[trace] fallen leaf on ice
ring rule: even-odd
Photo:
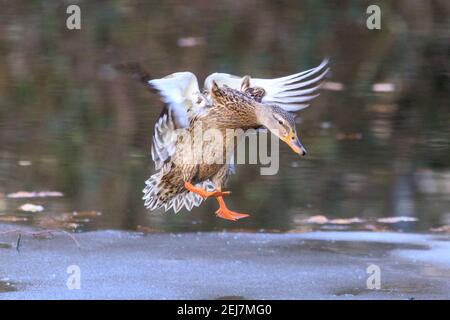
[[[10,198],[34,198],[41,197],[39,198],[50,197],[62,197],[63,193],[55,191],[51,191],[31,192],[23,191],[19,191],[17,192],[8,194],[7,197]]]
[[[305,220],[307,221],[304,222],[308,223],[317,224],[324,224],[328,222],[329,220],[325,216],[321,215],[315,215],[317,216],[312,216]]]
[[[24,204],[18,208],[20,209],[20,210],[28,212],[42,212],[44,209],[44,207],[40,205],[30,204],[32,203],[26,203],[28,204]]]
[[[395,91],[395,85],[392,83],[375,83],[374,85],[373,83],[372,90],[375,92],[391,92]]]
[[[347,219],[333,219],[329,221],[330,223],[335,224],[343,224],[341,225],[348,224],[361,223],[365,222],[364,220],[357,218],[351,218]]]
[[[322,89],[326,90],[335,91],[340,91],[344,90],[345,86],[342,83],[338,82],[327,81],[323,83],[322,88]]]
[[[392,217],[380,218],[376,220],[380,223],[390,223],[409,222],[413,222],[418,220],[417,218],[411,217],[402,216],[398,217]]]

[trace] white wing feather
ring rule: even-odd
[[[321,82],[325,77],[329,71],[328,64],[328,59],[324,59],[320,65],[314,68],[295,74],[279,78],[271,79],[266,79],[250,78],[250,87],[260,87],[265,90],[265,94],[261,101],[265,103],[273,103],[278,105],[287,111],[298,111],[309,106],[307,103],[319,95],[314,93],[321,87]],[[205,81],[205,88],[210,90],[213,80],[220,86],[225,85],[235,89],[239,90],[243,81],[243,77],[222,73],[212,73]]]
[[[167,159],[174,155],[176,139],[175,129],[188,127],[189,119],[201,109],[204,105],[199,101],[200,93],[196,76],[189,72],[178,72],[160,79],[156,79],[148,81],[149,86],[160,92],[162,100],[165,104],[165,108],[155,125],[153,137],[152,152],[152,158],[155,163],[155,169],[160,169]]]
[[[163,101],[169,109],[177,122],[178,127],[185,127],[188,125],[190,113],[196,110],[198,97],[200,93],[196,76],[192,73],[188,72],[178,72],[159,79],[155,79],[148,82],[150,86],[159,91]]]

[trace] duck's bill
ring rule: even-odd
[[[304,147],[300,142],[298,138],[297,138],[295,134],[291,133],[284,139],[283,139],[289,146],[294,152],[302,156],[305,156],[307,153],[306,149]]]

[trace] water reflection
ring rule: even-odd
[[[50,4],[44,1],[16,1],[0,12],[0,50],[5,58],[0,65],[0,221],[39,225],[45,219],[58,220],[61,215],[71,215],[75,212],[102,212],[97,216],[75,221],[79,229],[109,228],[155,230],[208,230],[228,228],[251,230],[299,230],[298,221],[310,216],[323,215],[329,219],[358,217],[369,221],[388,216],[415,216],[419,221],[395,226],[410,230],[425,230],[447,224],[450,205],[450,114],[448,99],[448,3],[402,1],[384,5],[382,31],[370,31],[365,28],[365,3],[329,1],[257,1],[226,1],[219,5],[199,0],[187,3],[179,1],[151,2],[130,1],[107,4],[100,2],[82,2],[82,31],[65,30],[65,9],[62,4]],[[252,218],[235,224],[214,218],[215,204],[212,200],[190,213],[146,213],[141,198],[144,181],[153,171],[149,153],[152,128],[161,106],[159,99],[128,78],[115,72],[113,66],[119,62],[140,61],[158,77],[177,71],[190,70],[201,79],[215,71],[271,77],[287,74],[316,65],[325,56],[331,57],[332,77],[312,107],[302,112],[298,130],[309,153],[308,157],[300,160],[283,145],[279,175],[261,177],[256,166],[238,166],[238,173],[230,180],[230,208],[252,213]],[[8,194],[20,191],[61,191],[65,196],[31,199],[7,198]],[[46,208],[42,213],[23,212],[18,208],[27,202]]]

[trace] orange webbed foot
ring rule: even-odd
[[[238,213],[230,210],[228,208],[224,207],[220,207],[215,213],[216,213],[216,216],[227,220],[235,221],[240,219],[245,218],[249,216],[249,214]]]
[[[186,181],[184,184],[184,186],[186,189],[203,197],[206,198],[213,196],[217,199],[220,208],[216,212],[216,216],[228,220],[234,221],[250,216],[247,214],[239,213],[232,211],[227,208],[223,199],[223,196],[227,196],[232,192],[228,191],[221,191],[221,188],[219,187],[214,191],[208,191],[201,188],[197,187]]]

